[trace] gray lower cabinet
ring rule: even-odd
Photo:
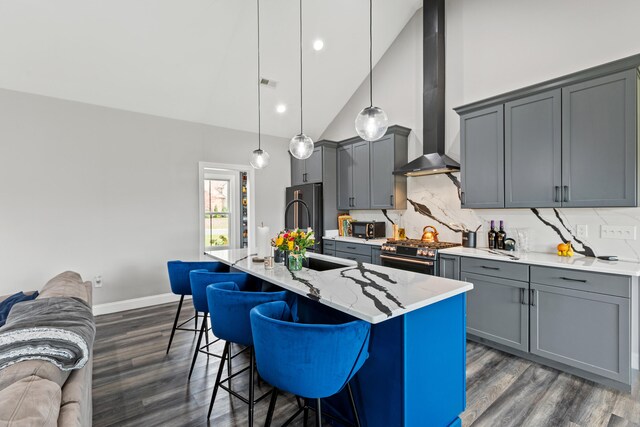
[[[501,208],[505,207],[504,198],[504,143],[503,134],[504,112],[503,105],[500,105],[461,115],[460,135],[461,145],[461,192],[463,208]]]
[[[356,253],[352,253],[346,252],[336,251],[335,255],[336,257],[364,263],[370,263],[372,262],[371,255],[367,255]]]
[[[352,206],[353,183],[352,164],[353,148],[350,144],[346,146],[339,146],[337,150],[337,206],[338,210],[349,210]]]
[[[531,353],[611,379],[629,384],[631,380],[630,363],[630,299],[532,283],[531,288],[533,296],[531,307]]]
[[[333,256],[335,256],[336,248],[336,243],[334,240],[330,239],[323,239],[323,254]]]
[[[637,180],[636,176],[637,154],[637,92],[638,80],[637,71],[633,69],[569,86],[562,89],[562,160],[563,206],[568,207],[601,206],[637,206]]]
[[[561,155],[562,144],[561,137],[562,121],[561,100],[561,89],[551,91],[510,102],[505,104],[505,208],[561,207],[561,170],[562,166]]]
[[[441,277],[447,278],[455,280],[460,280],[460,259],[458,256],[454,256],[441,254],[439,256],[438,275]]]
[[[375,265],[380,265],[382,264],[380,256],[381,254],[381,248],[379,247],[372,247],[371,252],[371,259],[372,259],[371,263]]]
[[[503,345],[527,352],[529,348],[529,315],[528,296],[529,283],[464,272],[460,276],[460,280],[472,283],[475,288],[467,293],[467,333],[478,337],[487,339]]]

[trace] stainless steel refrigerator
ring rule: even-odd
[[[301,200],[308,206],[311,219],[310,225],[307,212],[303,203],[295,203],[290,206],[285,214],[285,229],[292,229],[296,228],[305,229],[310,226],[313,230],[316,238],[316,243],[312,251],[322,253],[322,237],[324,232],[323,227],[323,211],[322,184],[318,183],[314,184],[306,184],[286,188],[286,206],[293,200]]]

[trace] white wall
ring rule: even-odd
[[[165,261],[172,259],[199,259],[198,161],[247,164],[258,139],[255,134],[11,91],[0,90],[0,295],[23,290],[39,289],[52,276],[66,269],[76,270],[87,280],[100,273],[103,277],[104,287],[94,290],[94,303],[105,303],[170,292]],[[265,136],[262,146],[271,154],[271,162],[268,168],[256,172],[256,220],[279,230],[283,225],[284,189],[290,181],[288,140]]]

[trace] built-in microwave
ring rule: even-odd
[[[360,238],[369,239],[384,238],[386,234],[385,226],[385,222],[367,221],[355,221],[351,222],[351,226],[352,236]]]

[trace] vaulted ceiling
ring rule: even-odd
[[[248,0],[0,0],[0,87],[132,111],[250,131],[257,131],[256,82],[256,2]],[[316,139],[328,125],[368,74],[368,0],[304,0],[304,106],[305,132]],[[263,133],[289,137],[299,131],[298,1],[293,0],[261,0],[262,76],[276,82],[276,87],[263,87]],[[421,5],[421,0],[374,0],[374,62],[379,59]],[[317,37],[324,40],[324,50],[313,51],[312,44]],[[275,106],[282,103],[288,107],[284,115],[275,112]]]

